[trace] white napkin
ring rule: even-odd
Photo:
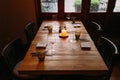
[[[45,43],[38,42],[36,46],[38,48],[46,48],[47,44]]]
[[[91,45],[90,42],[81,42],[80,45],[81,45],[81,49],[91,49]]]

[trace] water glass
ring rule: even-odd
[[[75,31],[75,39],[78,40],[79,40],[80,36],[80,31]]]
[[[49,48],[48,51],[46,55],[54,55],[55,53],[54,45],[55,41],[55,40],[54,36],[50,35],[48,35],[48,44]]]
[[[44,61],[46,53],[46,51],[40,51],[42,52],[38,52],[37,55],[39,61]]]
[[[49,25],[48,28],[49,33],[52,33],[52,29],[53,29],[52,25]]]

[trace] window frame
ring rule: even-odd
[[[113,9],[115,5],[115,1],[117,0],[108,0],[107,11],[108,12],[92,12],[91,14],[90,9],[90,1],[92,0],[82,0],[82,6],[81,13],[71,12],[64,12],[64,0],[58,0],[58,13],[52,13],[54,12],[48,13],[49,12],[43,13],[41,11],[41,7],[40,0],[35,0],[36,14],[38,24],[41,20],[42,19],[51,19],[52,14],[53,15],[57,15],[59,20],[63,19],[67,19],[65,18],[67,14],[71,13],[73,16],[77,16],[77,20],[78,19],[85,21],[88,19],[90,18],[88,17],[92,18],[96,18],[92,16],[94,16],[99,17],[97,16],[102,16],[102,15],[107,18],[109,18],[105,20],[108,21],[111,14],[115,14],[120,12],[113,12]],[[113,4],[112,6],[110,5]]]
[[[85,12],[84,9],[85,9],[85,7],[89,7],[89,9],[88,9],[89,11],[88,11],[89,13],[102,13],[103,14],[103,13],[106,13],[108,11],[108,7],[110,7],[107,5],[107,9],[106,12],[90,12],[90,5],[91,5],[91,0],[89,0],[88,1],[86,0],[86,2],[85,2],[85,0],[82,0],[82,2],[81,5],[82,7],[81,7],[81,11],[80,12],[65,12],[65,10],[64,10],[66,8],[62,7],[63,6],[65,5],[65,1],[64,0],[58,0],[58,12],[42,12],[42,10],[41,10],[41,0],[38,0],[39,1],[39,4],[40,6],[39,7],[40,8],[40,13],[43,13],[44,14],[44,13],[46,14],[46,13],[49,13],[49,14],[55,14],[56,13],[57,14],[61,13],[62,10],[62,13],[66,14],[66,13],[72,13],[72,14],[83,13]],[[111,0],[108,0],[108,4],[109,4],[109,1],[111,1]],[[87,2],[88,4],[86,4],[86,2]],[[115,1],[117,1],[115,0]],[[85,3],[84,3],[85,2]],[[84,4],[85,4],[85,5]],[[87,6],[86,6],[87,5]],[[89,6],[88,6],[89,5]]]

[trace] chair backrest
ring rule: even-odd
[[[35,23],[31,22],[26,25],[24,31],[25,29],[25,32],[27,40],[28,45],[30,45],[33,39],[34,39],[35,34],[35,30],[34,26],[35,28]]]
[[[102,44],[98,46],[100,47],[98,48],[101,55],[109,70],[108,71],[106,78],[106,80],[109,80],[112,72],[113,70],[114,65],[115,61],[115,57],[119,54],[117,47],[111,40],[105,37],[101,37],[100,43]]]
[[[96,22],[95,21],[91,21],[92,24],[97,25],[95,27],[98,31],[102,31],[102,29],[100,25]]]
[[[96,22],[94,21],[90,21],[90,26],[91,30],[90,31],[90,35],[96,46],[98,45],[100,37],[102,36],[102,29],[100,25]]]
[[[23,47],[22,46],[22,40],[18,38],[14,40],[9,43],[3,48],[2,53],[1,52],[3,62],[7,65],[6,66],[11,73],[13,69],[16,64],[23,59],[22,54],[23,49],[22,51]]]

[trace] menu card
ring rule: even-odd
[[[85,49],[90,50],[91,49],[91,45],[90,42],[82,42],[80,43],[81,49]]]

